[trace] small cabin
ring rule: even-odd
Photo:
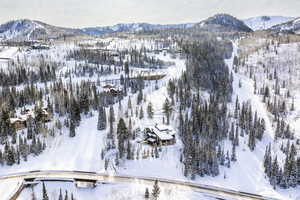
[[[176,143],[175,135],[175,131],[170,127],[165,126],[161,125],[156,125],[156,126],[145,128],[144,132],[145,134],[146,140],[145,138],[146,143],[147,143],[154,146],[171,145]]]
[[[103,87],[104,91],[108,92],[115,96],[122,94],[122,89],[113,85],[109,84],[108,84],[104,86]]]
[[[74,182],[75,182],[75,186],[78,188],[95,188],[96,186],[97,181],[96,180],[84,179],[75,179]]]

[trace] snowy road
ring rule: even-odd
[[[186,188],[199,191],[199,192],[211,195],[215,195],[219,197],[222,196],[222,198],[229,199],[242,200],[246,199],[259,200],[275,200],[274,198],[264,197],[264,196],[238,191],[230,190],[223,188],[211,186],[184,181],[176,181],[168,179],[164,179],[152,177],[127,176],[117,175],[119,176],[112,176],[107,174],[90,172],[78,171],[34,171],[30,172],[26,172],[7,175],[0,177],[0,180],[6,180],[19,178],[22,179],[33,179],[37,178],[45,180],[49,180],[53,179],[57,180],[62,179],[60,180],[71,179],[81,179],[96,180],[102,182],[141,182],[154,183],[155,180],[158,180],[162,186],[165,185],[170,185],[178,187]]]

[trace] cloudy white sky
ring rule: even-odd
[[[239,18],[246,18],[254,16],[267,15],[300,16],[300,0],[0,0],[0,23],[15,19],[20,19],[24,18],[40,20],[50,24],[69,27],[82,27],[95,26],[112,25],[118,23],[145,22],[151,23],[170,24],[192,22],[197,22],[217,13],[227,13],[235,16]]]

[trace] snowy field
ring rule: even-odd
[[[118,182],[112,183],[107,183],[103,184],[99,183],[96,188],[79,188],[75,187],[73,183],[49,182],[45,182],[45,184],[48,196],[51,199],[58,199],[59,195],[61,189],[63,197],[65,198],[66,190],[70,199],[72,193],[75,199],[79,200],[83,199],[88,200],[102,199],[109,200],[123,200],[128,199],[143,200],[146,198],[144,197],[146,188],[151,192],[153,185],[146,184],[142,182],[132,183],[122,183]],[[160,186],[160,200],[176,200],[180,199],[185,200],[213,200],[218,198],[209,195],[203,194],[197,191],[187,190],[183,188],[177,187]],[[37,199],[42,199],[42,185],[41,183],[33,188],[26,188],[19,197],[18,200],[27,200],[31,198],[33,193]]]
[[[21,179],[10,179],[8,180],[4,180],[0,181],[0,195],[1,199],[8,199],[17,191],[23,180]]]

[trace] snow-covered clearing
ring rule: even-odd
[[[17,47],[5,47],[2,49],[0,49],[0,69],[3,68],[5,69],[6,68],[8,64],[8,60],[13,58],[17,53],[18,49]]]
[[[40,170],[74,170],[97,171],[101,170],[103,168],[102,163],[100,156],[100,150],[103,145],[103,141],[104,131],[97,131],[96,127],[97,125],[97,115],[87,118],[83,119],[80,126],[77,130],[78,135],[74,138],[69,138],[67,130],[64,130],[65,134],[54,137],[47,140],[47,147],[45,151],[41,155],[36,157],[32,156],[28,158],[29,162],[24,162],[20,165],[15,165],[11,167],[3,167],[0,169],[0,173],[3,174],[19,172],[23,171]]]
[[[103,184],[99,183],[96,188],[76,188],[73,183],[51,182],[45,182],[46,187],[48,196],[51,199],[58,199],[59,194],[61,188],[63,197],[65,196],[66,190],[70,199],[71,194],[73,194],[74,198],[81,200],[81,199],[88,200],[103,199],[105,196],[105,200],[122,200],[127,199],[144,200],[145,191],[148,187],[150,195],[153,185],[148,184],[138,181],[134,183],[122,183],[118,182],[112,183],[107,183]],[[190,190],[183,188],[164,185],[159,184],[161,189],[159,200],[176,200],[180,199],[185,200],[212,200],[217,199],[212,196],[200,193],[200,192]],[[18,200],[26,200],[31,198],[33,193],[31,188],[26,188],[19,197]],[[34,193],[37,199],[42,199],[42,185],[41,183],[33,188]]]
[[[0,196],[1,200],[7,200],[17,191],[23,180],[21,179],[10,179],[8,180],[4,180],[0,181]]]

